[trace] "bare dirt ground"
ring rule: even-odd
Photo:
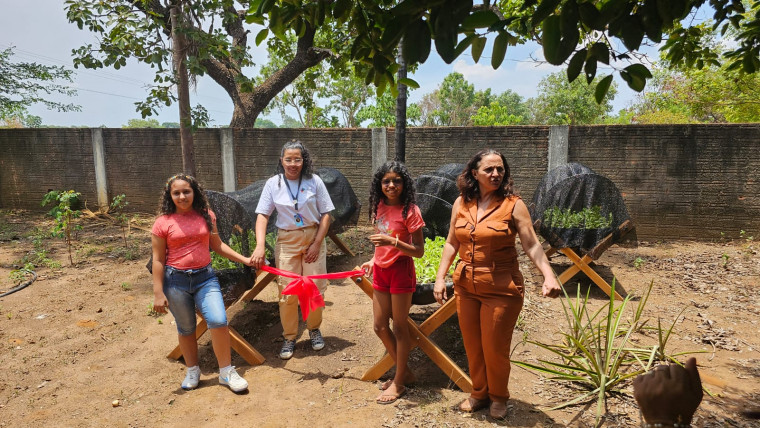
[[[201,385],[188,393],[179,387],[184,375],[183,363],[165,358],[177,342],[172,316],[150,316],[151,280],[145,266],[149,253],[149,233],[132,227],[126,249],[120,228],[104,220],[84,220],[73,250],[74,267],[69,264],[65,243],[50,237],[51,219],[31,212],[0,212],[0,292],[13,288],[12,271],[32,261],[40,278],[28,287],[0,299],[0,427],[56,426],[85,427],[202,426],[280,426],[461,427],[494,425],[527,427],[594,426],[594,402],[558,410],[548,408],[573,397],[573,389],[517,367],[512,367],[510,413],[506,421],[491,421],[484,411],[465,416],[452,408],[466,396],[419,350],[413,351],[410,364],[419,379],[404,398],[389,406],[376,405],[377,385],[359,380],[364,372],[383,355],[383,347],[372,331],[370,301],[351,280],[333,281],[326,295],[327,306],[322,330],[328,345],[320,352],[311,351],[305,331],[300,338],[293,359],[284,362],[276,356],[281,345],[275,286],[266,288],[255,301],[233,308],[229,323],[268,359],[255,368],[233,353],[233,362],[250,384],[249,393],[238,395],[219,385],[208,333],[201,338]],[[611,247],[594,267],[609,282],[614,276],[627,293],[641,295],[653,280],[654,288],[643,315],[668,326],[684,308],[668,344],[669,352],[695,352],[709,391],[696,415],[694,426],[757,426],[739,414],[738,409],[760,406],[760,306],[757,294],[760,277],[758,245],[738,231],[725,231],[733,240],[709,243],[686,242],[642,243],[635,249]],[[522,321],[515,332],[513,359],[533,362],[550,356],[535,345],[517,344],[524,339],[549,343],[560,341],[559,331],[565,324],[561,301],[539,298],[540,277],[523,256],[520,262],[528,284]],[[328,265],[330,271],[350,270],[372,256],[365,228],[355,228],[342,236],[357,256],[345,256],[330,242]],[[639,416],[629,384],[609,400],[603,426],[638,426]],[[461,367],[468,367],[454,316],[431,336]],[[567,285],[570,293],[590,287],[588,279],[578,276]],[[420,321],[437,306],[413,307],[413,317]],[[591,285],[591,304],[604,304],[607,296]],[[570,265],[566,258],[551,259],[557,273]],[[148,229],[153,218],[142,215],[136,224]],[[649,344],[657,342],[651,336],[638,339]]]

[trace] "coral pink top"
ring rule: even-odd
[[[375,228],[377,232],[388,235],[392,237],[398,237],[399,242],[411,243],[411,234],[418,230],[425,225],[419,208],[413,204],[409,207],[406,220],[402,217],[403,209],[403,205],[388,206],[381,200],[378,205],[376,215]],[[393,246],[381,246],[375,248],[374,263],[383,268],[387,268],[404,253]]]
[[[153,234],[166,240],[166,265],[174,268],[183,270],[203,268],[211,262],[209,247],[210,232],[204,218],[195,210],[185,213],[176,213],[168,215],[162,215],[157,218],[152,229]],[[216,215],[209,209],[212,224],[216,224]]]

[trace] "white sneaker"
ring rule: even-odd
[[[234,366],[230,366],[230,368],[226,370],[220,371],[219,380],[220,384],[229,386],[230,389],[234,392],[240,392],[245,390],[248,388],[248,384],[246,380],[240,376],[236,371]]]
[[[198,365],[191,367],[187,368],[186,376],[181,385],[182,389],[189,390],[195,389],[198,386],[201,372]]]

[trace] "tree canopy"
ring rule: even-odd
[[[176,80],[171,67],[171,33],[170,8],[181,3],[181,31],[188,42],[188,71],[193,76],[208,75],[226,91],[234,105],[230,127],[253,127],[258,116],[278,93],[306,70],[332,55],[330,50],[315,45],[315,35],[331,22],[331,14],[325,14],[326,1],[308,1],[304,2],[247,0],[163,0],[65,0],[68,21],[97,34],[100,43],[86,45],[74,50],[74,65],[89,68],[113,67],[117,69],[127,65],[127,61],[132,58],[149,65],[157,70],[154,85],[146,101],[136,104],[143,117],[153,114],[162,105],[169,105],[176,99],[172,89]],[[296,44],[292,55],[283,59],[283,63],[269,75],[258,81],[245,74],[254,63],[250,50],[249,34],[255,30],[254,24],[264,24],[265,18],[254,13],[264,2],[273,6],[268,11],[269,28],[259,28],[255,38],[255,44],[263,43],[270,31],[283,40],[288,33],[295,34]]]
[[[50,109],[60,111],[80,111],[80,106],[53,101],[48,96],[55,94],[70,96],[76,95],[76,91],[66,84],[72,82],[73,71],[57,66],[47,66],[34,63],[12,61],[13,48],[8,48],[0,51],[0,121],[26,126],[41,126],[40,117],[29,115],[27,109],[34,104],[41,104]]]
[[[432,40],[438,54],[448,64],[468,49],[477,63],[487,44],[486,35],[496,34],[491,50],[491,66],[498,68],[505,57],[508,46],[532,39],[542,44],[545,60],[554,65],[567,64],[567,78],[572,81],[582,74],[590,84],[596,77],[599,63],[612,66],[624,81],[634,90],[641,91],[652,74],[648,68],[636,60],[641,48],[647,44],[664,42],[662,49],[671,64],[699,68],[725,62],[728,68],[753,73],[760,68],[760,0],[747,1],[748,7],[740,0],[484,0],[476,4],[471,0],[420,0],[399,2],[392,0],[336,0],[331,10],[336,19],[348,20],[355,35],[350,57],[362,65],[357,71],[381,90],[389,86],[393,90],[395,86],[394,74],[397,69],[396,51],[401,37],[417,42],[402,44],[402,56],[409,65],[425,62],[430,54]],[[720,55],[702,43],[703,30],[685,18],[701,9],[713,11],[714,28],[719,29],[725,34],[728,29],[734,29],[735,48]],[[288,1],[259,0],[256,11],[257,17],[269,13]],[[612,74],[597,80],[595,98],[601,101],[610,86]],[[302,14],[308,22],[318,22],[322,14]],[[270,28],[283,28],[282,20],[270,19]]]

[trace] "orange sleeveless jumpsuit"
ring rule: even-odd
[[[512,214],[518,196],[511,196],[504,199],[492,200],[481,219],[477,221],[477,200],[462,203],[455,219],[455,236],[459,243],[459,261],[453,274],[459,323],[468,360],[470,374],[473,385],[472,397],[481,400],[489,397],[492,401],[506,402],[509,397],[508,382],[510,371],[509,351],[514,327],[523,305],[524,281],[519,269],[515,247],[516,229]]]

